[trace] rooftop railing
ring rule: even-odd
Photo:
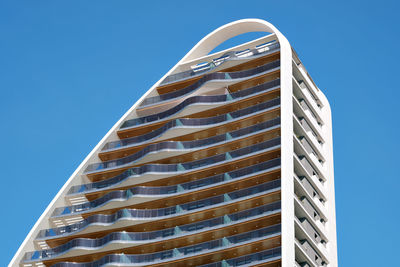
[[[210,62],[204,63],[199,65],[193,69],[181,72],[167,76],[159,85],[164,85],[170,83],[202,75],[222,65],[223,63],[234,60],[247,59],[252,59],[256,57],[264,56],[271,53],[278,51],[280,47],[276,41],[259,46],[253,49],[247,49],[243,51],[231,51],[226,53],[220,57],[214,59]]]

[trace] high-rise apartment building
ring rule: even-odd
[[[256,19],[244,19],[222,26],[205,37],[164,76],[120,119],[82,163],[59,192],[35,225],[11,262],[11,266],[33,267],[40,266],[75,267],[116,266],[256,266],[282,267],[307,266],[337,266],[336,230],[331,115],[328,101],[316,85],[285,37],[270,23]],[[219,44],[235,36],[249,32],[265,32],[267,36],[215,53],[209,54]]]

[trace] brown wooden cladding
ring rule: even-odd
[[[182,174],[174,176],[143,183],[137,184],[136,186],[163,186],[174,185],[196,180],[222,173],[228,172],[240,168],[253,165],[262,162],[276,158],[280,158],[280,149],[275,149],[275,150],[262,153],[241,159],[234,162],[234,164],[223,164],[222,165],[191,172],[186,174]],[[118,187],[109,189],[105,189],[101,191],[97,192],[88,193],[84,196],[90,201],[100,197],[107,193],[111,191],[118,190],[128,189],[135,186],[131,186]]]
[[[122,205],[117,208],[103,210],[99,211],[95,211],[82,214],[83,217],[86,218],[95,214],[111,214],[116,212],[121,209],[125,208],[132,209],[154,209],[170,207],[198,200],[209,198],[214,196],[232,192],[238,190],[261,184],[270,180],[267,179],[272,175],[259,174],[259,175],[249,177],[245,179],[240,179],[236,181],[211,187],[188,193],[184,194],[175,195],[167,198],[163,198],[156,200],[147,201],[142,203],[131,205]],[[280,177],[280,170],[274,171],[275,175]]]
[[[279,107],[261,114],[255,115],[244,119],[218,126],[216,126],[203,130],[189,134],[172,138],[166,139],[162,141],[155,141],[144,144],[138,145],[139,146],[124,147],[112,151],[100,152],[99,156],[102,161],[106,161],[119,158],[124,157],[137,152],[141,150],[150,144],[152,144],[167,141],[191,141],[195,140],[208,138],[213,136],[222,134],[243,128],[249,127],[249,126],[276,118],[280,116],[280,112]]]
[[[218,72],[233,72],[246,70],[254,68],[268,63],[276,60],[280,58],[280,51],[274,53],[240,64],[236,66],[224,69],[218,70]],[[186,87],[196,82],[205,75],[203,75],[192,78],[186,79],[182,81],[178,81],[174,83],[158,86],[157,90],[160,95],[176,91]],[[207,73],[213,73],[212,72]]]
[[[62,258],[55,260],[51,260],[52,264],[62,261],[71,260],[75,262],[86,262],[98,260],[108,254],[118,253],[131,254],[143,254],[154,253],[201,243],[225,237],[247,232],[266,227],[278,224],[281,222],[281,213],[271,215],[235,224],[229,224],[224,227],[210,230],[198,233],[194,233],[191,235],[183,236],[171,239],[162,240],[155,242],[150,242],[146,244],[137,245],[127,248],[111,250],[106,252],[94,253],[87,255]]]
[[[187,214],[178,215],[173,217],[144,223],[135,225],[127,225],[123,227],[110,230],[105,228],[104,230],[91,233],[76,233],[76,234],[47,240],[47,243],[51,248],[65,243],[75,238],[100,238],[110,233],[119,231],[134,232],[154,231],[163,229],[201,221],[234,213],[249,209],[281,200],[281,191],[276,191],[270,193],[255,197],[232,203],[227,202],[226,205],[216,207]]]
[[[93,173],[89,173],[85,175],[93,182],[103,180],[114,176],[120,174],[126,170],[133,167],[140,166],[148,164],[173,164],[189,162],[202,159],[207,158],[214,155],[221,154],[242,148],[275,138],[276,137],[280,136],[280,128],[277,128],[266,132],[262,132],[258,134],[233,141],[228,143],[224,143],[216,146],[206,148],[192,152],[180,155],[139,164],[134,164],[127,166],[121,166],[120,168],[110,169],[106,169]]]
[[[208,110],[183,116],[185,118],[207,118],[215,116],[224,114],[248,107],[264,102],[274,99],[280,95],[280,91],[281,90],[277,89],[272,91],[266,92],[262,94],[250,97],[240,100],[224,105],[219,106]],[[149,124],[144,124],[131,128],[120,129],[117,133],[119,138],[123,139],[142,135],[148,133],[157,129],[161,127],[170,121],[181,117],[159,121]]]

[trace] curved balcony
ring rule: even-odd
[[[213,103],[211,104],[228,102],[257,94],[261,92],[271,91],[275,89],[279,88],[280,82],[280,78],[252,87],[235,92],[230,94],[218,95],[205,95],[195,96],[188,98],[179,104],[172,108],[168,110],[156,114],[125,121],[130,125],[127,127],[131,127],[148,123],[164,119],[176,114],[184,109],[189,106],[194,104],[205,103]],[[102,150],[107,150],[124,146],[129,145],[132,138],[129,138],[118,141],[110,142],[105,145]]]
[[[161,219],[167,217],[171,217],[182,215],[194,211],[198,211],[202,209],[207,209],[219,205],[223,205],[234,200],[243,199],[257,194],[275,191],[280,188],[280,179],[265,183],[255,186],[212,197],[165,208],[151,209],[122,209],[110,215],[98,214],[92,215],[78,223],[72,225],[49,229],[40,231],[37,237],[39,239],[50,237],[68,235],[71,233],[80,231],[91,225],[103,225],[101,226],[111,225],[122,219],[129,220]]]
[[[156,130],[144,135],[137,137],[140,138],[150,136],[158,136],[163,133],[168,129],[178,126],[186,126],[197,127],[206,125],[210,126],[210,125],[223,123],[228,121],[232,121],[236,119],[242,118],[247,115],[254,115],[256,112],[265,111],[271,108],[280,104],[280,98],[278,98],[239,110],[233,112],[212,117],[204,118],[183,118],[174,120],[167,123],[163,126]],[[112,168],[118,166],[119,160],[113,161],[114,163],[110,164],[104,163],[94,164],[90,165],[86,168],[85,173],[93,172],[101,170],[108,168]],[[120,165],[126,164],[125,162],[121,162]]]
[[[238,246],[264,239],[271,238],[280,235],[281,231],[281,224],[265,227],[260,229],[247,232],[197,244],[149,254],[137,254],[133,255],[125,254],[113,254],[107,255],[96,261],[83,263],[71,262],[62,262],[53,265],[53,267],[94,267],[112,264],[118,264],[134,266],[140,266],[165,262],[203,254]]]
[[[140,108],[162,102],[171,100],[175,98],[182,97],[186,95],[195,91],[200,88],[206,83],[212,81],[212,80],[229,81],[239,80],[245,78],[249,79],[253,76],[258,75],[263,73],[280,67],[280,60],[276,60],[255,68],[247,70],[232,72],[216,72],[207,74],[201,78],[196,82],[184,88],[168,93],[157,96],[145,98],[141,104],[140,103]],[[130,127],[124,123],[121,127],[122,128]]]
[[[101,181],[71,187],[69,194],[86,192],[94,189],[96,190],[115,185],[133,176],[140,176],[149,173],[160,173],[169,174],[167,173],[177,174],[201,168],[209,167],[226,162],[234,160],[238,158],[248,156],[258,152],[276,147],[280,145],[280,137],[278,137],[267,141],[243,148],[220,154],[203,159],[179,164],[149,164],[129,169],[122,173],[112,178]]]
[[[254,265],[252,264],[256,265],[265,263],[281,259],[281,247],[277,247],[277,248],[270,249],[254,253],[231,259],[229,259],[213,263],[197,266],[200,267],[221,267],[240,266],[244,265],[249,266],[249,264]]]
[[[239,139],[259,133],[280,124],[280,118],[276,118],[271,120],[234,131],[218,135],[208,138],[190,141],[167,141],[159,143],[151,144],[138,152],[126,157],[99,163],[90,164],[85,171],[88,172],[95,170],[102,170],[111,167],[115,167],[127,165],[131,165],[136,162],[141,160],[149,154],[158,153],[164,150],[170,151],[173,150],[181,151],[185,153],[198,149],[202,149],[224,143],[238,140]]]
[[[279,50],[280,46],[276,41],[268,44],[261,45],[253,49],[247,49],[243,51],[231,51],[205,64],[202,64],[196,68],[167,76],[159,85],[164,85],[175,82],[184,80],[189,78],[193,78],[197,76],[205,74],[221,66],[225,63],[230,61],[241,60],[245,59],[249,60],[261,57]]]
[[[245,118],[247,116],[254,115],[258,112],[264,112],[276,106],[280,105],[280,97],[252,106],[238,110],[233,112],[211,117],[205,118],[183,118],[172,120],[166,123],[161,127],[157,129],[145,134],[114,142],[110,143],[109,148],[111,148],[136,144],[136,145],[144,142],[148,142],[153,139],[157,138],[161,136],[169,130],[176,127],[191,127],[195,128],[206,127],[210,127],[229,122],[236,120]]]
[[[168,186],[161,186],[157,187],[145,186],[134,187],[130,189],[126,190],[112,191],[99,198],[89,202],[82,204],[58,208],[53,212],[52,216],[57,216],[71,214],[81,213],[86,211],[95,209],[113,201],[126,201],[134,197],[153,196],[167,197],[168,195],[181,194],[200,188],[215,186],[225,183],[232,180],[243,179],[252,176],[261,172],[269,171],[280,166],[280,158],[278,158],[233,171],[208,177],[201,179],[180,184]]]
[[[191,235],[202,232],[223,227],[227,225],[236,224],[246,221],[255,219],[257,217],[263,217],[280,211],[281,205],[280,201],[278,201],[273,203],[250,209],[235,213],[229,214],[219,217],[188,224],[178,226],[161,230],[146,232],[137,232],[133,233],[125,232],[113,232],[101,238],[96,239],[82,238],[77,238],[57,247],[50,249],[26,253],[24,260],[29,261],[44,260],[60,256],[74,249],[85,250],[97,250],[111,243],[121,242],[125,244],[129,243],[152,242],[174,238],[187,235]]]

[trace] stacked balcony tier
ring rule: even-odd
[[[27,252],[20,266],[94,267],[99,266],[250,266],[279,266],[281,262],[281,147],[280,92],[280,56],[279,45],[275,40],[247,50],[231,52],[188,70],[168,76],[138,107],[120,126],[99,151],[96,160],[86,165],[80,183],[70,187],[65,197],[65,202],[52,211],[47,228],[40,231],[34,241],[37,251]],[[305,226],[310,236],[315,228],[309,217],[301,217],[299,227]],[[319,238],[311,242],[320,242],[325,237],[317,232]],[[312,143],[306,147],[307,151],[314,148]]]

